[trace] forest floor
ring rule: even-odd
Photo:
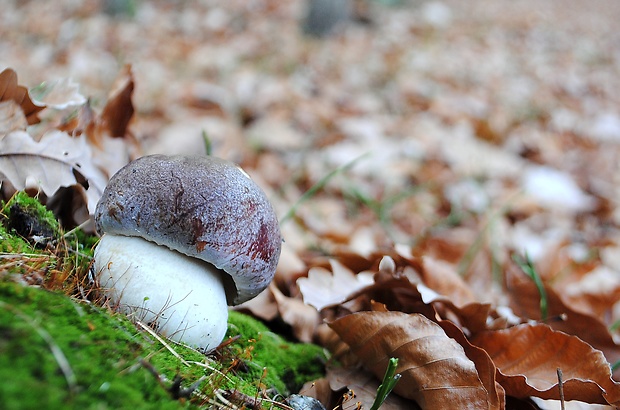
[[[570,372],[580,364],[551,354],[561,345],[575,355],[602,351],[602,362],[614,366],[615,381],[620,378],[620,106],[620,3],[613,1],[446,1],[358,2],[354,19],[324,39],[305,36],[301,29],[305,3],[268,0],[113,2],[65,0],[50,2],[8,0],[0,17],[0,69],[14,68],[21,84],[35,90],[40,83],[70,78],[80,91],[67,82],[58,84],[58,101],[41,98],[57,112],[40,115],[43,124],[29,130],[35,139],[58,125],[60,116],[88,100],[95,113],[104,110],[120,74],[122,87],[133,81],[132,106],[135,112],[119,143],[93,148],[96,163],[107,177],[131,158],[150,153],[206,154],[205,134],[215,155],[240,163],[265,191],[277,210],[285,240],[276,279],[268,291],[242,308],[268,323],[283,322],[298,341],[319,343],[337,353],[337,345],[360,337],[323,322],[349,318],[353,312],[420,314],[435,321],[457,323],[441,327],[465,352],[481,374],[481,359],[471,358],[476,348],[486,351],[496,376],[483,384],[489,393],[489,408],[503,405],[503,397],[557,399],[562,386],[555,371],[563,368],[572,408],[594,408],[620,404],[620,386],[599,367],[588,375]],[[520,356],[533,349],[532,340],[548,338],[548,345],[536,360],[544,370],[530,375],[527,368],[509,369],[507,358],[492,350],[500,345],[504,354]],[[357,374],[328,373],[329,388],[366,386]],[[539,332],[553,332],[531,334],[508,350],[500,340],[500,332],[515,329]],[[368,353],[357,351],[357,359],[372,369]],[[560,408],[558,403],[538,401],[540,408]],[[374,354],[386,359],[395,354],[392,348]],[[385,317],[373,332],[387,333]],[[562,339],[559,333],[574,335],[576,340]],[[360,402],[369,401],[357,387]],[[372,370],[379,377],[385,369]]]

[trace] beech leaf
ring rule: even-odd
[[[603,352],[609,362],[614,363],[620,360],[620,347],[614,340],[607,327],[600,318],[588,312],[582,312],[575,309],[569,304],[550,286],[545,286],[548,309],[547,313],[550,318],[561,317],[563,320],[553,320],[548,323],[553,329],[576,336],[593,347]],[[512,269],[507,269],[508,292],[512,301],[511,305],[516,315],[537,320],[541,319],[540,312],[540,294],[533,281],[528,278],[523,274],[515,274]]]
[[[611,378],[610,366],[601,351],[595,349],[577,337],[555,330],[544,324],[525,324],[502,330],[483,332],[475,336],[470,342],[486,350],[498,369],[498,380],[508,395],[521,398],[531,396],[547,399],[560,399],[557,375],[557,369],[561,369],[563,376],[563,388],[565,400],[576,400],[594,404],[610,404],[616,406],[620,405],[620,385]]]
[[[366,367],[379,379],[383,376],[391,357],[398,358],[399,362],[396,372],[402,375],[401,380],[396,385],[393,391],[402,396],[415,401],[424,409],[499,409],[497,396],[491,399],[479,377],[475,365],[467,356],[462,346],[448,336],[438,324],[419,314],[408,314],[393,311],[387,312],[375,311],[350,314],[331,323],[330,326],[362,361]]]
[[[84,137],[71,137],[66,133],[55,130],[44,134],[39,142],[35,141],[28,133],[21,131],[12,132],[0,140],[0,173],[18,190],[24,190],[29,183],[34,183],[48,196],[52,196],[60,187],[81,186],[76,176],[80,176],[87,181],[88,187],[85,192],[89,210],[92,214],[106,184],[106,179],[98,169],[92,165],[90,150]]]

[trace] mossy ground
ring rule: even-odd
[[[242,397],[259,398],[268,392],[275,398],[294,392],[306,381],[320,377],[323,372],[323,349],[312,345],[289,343],[255,319],[237,312],[231,312],[227,337],[232,342],[209,357],[188,347],[158,339],[150,332],[135,325],[122,315],[114,313],[92,301],[87,301],[79,290],[84,285],[94,239],[77,232],[63,239],[56,224],[51,239],[43,246],[34,243],[24,234],[19,235],[4,222],[0,226],[0,316],[0,401],[2,409],[123,409],[151,409],[200,408],[204,405],[225,407],[218,397],[231,392],[242,392]],[[182,389],[200,381],[197,391],[190,398],[174,398],[173,378],[180,377]],[[27,205],[44,211],[40,216],[44,220],[51,216],[35,200]],[[11,216],[9,203],[2,208],[5,222]],[[32,201],[20,196],[17,201]]]

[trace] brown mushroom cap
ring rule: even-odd
[[[280,253],[282,240],[276,214],[263,191],[236,164],[214,157],[202,157],[150,155],[138,159],[126,165],[111,178],[96,208],[95,217],[97,232],[116,235],[137,236],[207,262],[228,274],[223,276],[229,305],[237,305],[254,297],[268,286],[274,276]]]

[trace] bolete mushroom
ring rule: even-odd
[[[93,269],[103,291],[113,306],[146,324],[168,337],[206,351],[212,350],[221,342],[227,329],[228,305],[237,305],[254,297],[267,287],[274,276],[280,253],[282,240],[276,215],[264,192],[243,170],[233,163],[213,157],[149,155],[138,159],[126,165],[111,178],[96,208],[95,219],[97,230],[102,236],[95,250]]]

